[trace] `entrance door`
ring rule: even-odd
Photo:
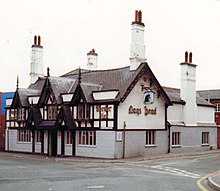
[[[57,130],[49,130],[48,133],[48,150],[49,148],[48,152],[48,155],[51,156],[57,156]]]
[[[75,144],[76,138],[76,131],[74,130],[72,130],[72,137],[71,135],[72,141],[72,156],[75,156],[76,154],[76,147],[75,149],[76,145],[76,142]]]

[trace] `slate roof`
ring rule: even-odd
[[[123,101],[124,97],[122,96],[126,96],[132,88],[131,84],[136,80],[137,82],[143,73],[149,76],[149,77],[157,87],[164,98],[168,105],[171,105],[171,102],[176,103],[185,104],[185,101],[180,99],[180,90],[176,88],[164,87],[162,88],[153,73],[149,67],[147,63],[143,63],[135,70],[131,71],[129,66],[115,69],[105,70],[87,70],[81,69],[81,81],[80,85],[85,97],[87,102],[94,102],[92,95],[92,91],[101,91],[118,90],[119,94],[117,95],[116,100]],[[58,103],[61,103],[61,98],[60,94],[70,93],[74,93],[78,85],[79,69],[76,69],[59,77],[47,77],[39,78],[36,83],[32,84],[26,89],[18,89],[18,91],[22,105],[27,106],[31,106],[28,102],[27,96],[40,95],[46,81],[46,79],[49,79],[50,84],[56,99]],[[213,106],[201,97],[198,94],[196,99],[198,105]],[[199,92],[201,96],[201,91],[199,91]],[[220,95],[220,89],[219,92]]]
[[[30,106],[29,102],[28,101],[28,96],[39,95],[40,95],[41,90],[36,90],[30,89],[21,88],[17,89],[14,95],[14,97],[12,103],[12,107],[14,107],[16,101],[19,101],[19,104],[21,104],[21,106],[26,107]],[[16,98],[18,99],[20,100],[16,100]]]
[[[123,90],[124,87],[127,87],[127,84],[131,83],[136,76],[140,71],[143,68],[144,64],[141,64],[139,68],[136,70],[130,71],[130,67],[129,66],[121,68],[114,69],[108,70],[81,70],[81,79],[82,83],[90,83],[95,84],[100,86],[100,90],[102,90],[102,91],[114,89]],[[77,79],[78,78],[79,68],[68,73],[63,75],[62,77],[69,77]]]
[[[64,77],[49,77],[49,79],[53,92],[58,103],[61,103],[60,97],[60,93],[69,93],[70,90],[72,86],[75,82],[77,80],[73,79]]]
[[[214,90],[204,90],[198,91],[198,94],[202,97],[207,100],[214,99],[220,99],[220,89],[216,89]]]
[[[185,101],[183,100],[181,100],[180,95],[180,89],[168,87],[163,87],[163,88],[169,97],[172,102],[175,103],[185,104]],[[204,106],[208,106],[213,107],[215,106],[204,99],[204,98],[200,96],[198,92],[197,93],[196,99],[197,105]]]
[[[130,66],[115,69],[107,70],[81,70],[81,80],[83,85],[86,86],[86,90],[90,91],[91,93],[91,90],[95,91],[100,90],[98,91],[119,90],[119,94],[117,95],[116,100],[121,101],[122,101],[123,96],[126,95],[130,85],[131,85],[141,72],[147,74],[154,82],[154,83],[157,87],[161,91],[162,95],[168,103],[169,105],[171,104],[169,99],[166,94],[163,90],[156,78],[149,67],[147,63],[141,63],[139,67],[135,70],[130,71]],[[68,77],[76,79],[78,78],[79,69],[77,69],[61,76],[64,77]],[[95,85],[89,87],[89,83]],[[81,88],[84,90],[85,86],[84,88]]]

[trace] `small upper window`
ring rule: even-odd
[[[216,111],[220,112],[220,103],[216,103],[218,104],[215,104],[216,107],[215,111]]]
[[[55,120],[57,116],[57,107],[53,105],[49,105],[48,108],[48,120]]]

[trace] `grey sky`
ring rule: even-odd
[[[44,48],[44,70],[46,75],[46,68],[50,67],[51,75],[55,76],[63,74],[80,66],[86,69],[86,55],[93,47],[99,55],[98,62],[100,69],[109,68],[121,67],[129,65],[130,44],[131,32],[131,23],[134,19],[134,13],[136,9],[142,10],[143,20],[145,24],[145,40],[147,61],[160,83],[165,86],[180,87],[180,68],[179,63],[184,61],[184,52],[187,50],[193,52],[193,63],[197,64],[197,89],[211,89],[220,88],[220,80],[218,80],[220,65],[220,2],[213,0],[133,0],[126,1],[122,0],[40,0],[36,1],[28,0],[8,0],[2,2],[0,8],[0,63],[1,67],[0,74],[0,91],[14,91],[16,87],[16,78],[19,74],[20,83],[20,87],[27,87],[29,82],[31,48],[34,34],[41,35]]]

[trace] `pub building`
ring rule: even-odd
[[[185,52],[185,60],[181,65],[181,89],[164,87],[160,84],[146,61],[144,39],[144,30],[145,26],[142,20],[142,11],[136,11],[134,23],[132,21],[130,56],[130,66],[106,70],[98,70],[98,55],[93,48],[87,55],[88,59],[88,69],[78,68],[58,77],[51,76],[48,67],[46,77],[43,73],[43,49],[40,36],[35,36],[32,48],[32,57],[30,77],[31,82],[28,88],[20,88],[18,80],[16,91],[13,99],[8,99],[6,108],[7,112],[6,121],[6,151],[37,153],[52,156],[76,156],[106,158],[112,159],[163,154],[173,152],[182,152],[215,149],[217,144],[216,138],[217,128],[214,122],[214,106],[196,94],[196,65],[192,63],[192,53]]]

